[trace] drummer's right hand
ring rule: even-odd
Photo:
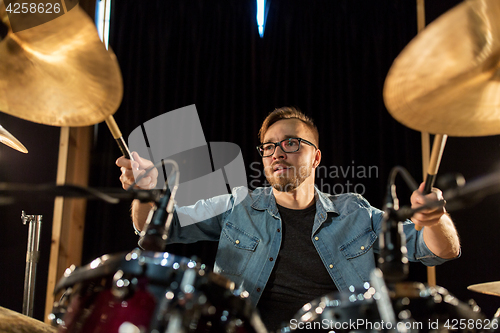
[[[134,160],[134,162],[122,156],[116,160],[116,165],[120,167],[122,172],[120,178],[121,184],[122,182],[122,187],[126,190],[134,183],[136,179],[145,173],[147,169],[153,167],[153,163],[146,159],[141,158],[136,152],[132,152],[132,156]],[[141,179],[139,181],[134,187],[147,190],[154,188],[156,186],[158,175],[158,170],[154,167],[148,174],[148,175]]]

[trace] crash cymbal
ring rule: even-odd
[[[28,153],[28,151],[24,145],[20,142],[11,134],[0,125],[0,142],[12,148],[24,153]]]
[[[451,9],[433,22],[410,42],[395,60],[387,76],[384,87],[384,101],[391,115],[397,120],[406,126],[419,131],[456,136],[479,136],[500,134],[500,0],[468,0]]]
[[[495,281],[497,282],[491,282],[472,285],[468,286],[467,289],[473,291],[477,292],[496,296],[500,296],[500,281]]]
[[[57,328],[51,326],[27,316],[21,314],[5,308],[0,307],[0,332],[5,333],[18,333],[22,332],[43,333],[55,333],[57,330]]]
[[[39,15],[25,15],[16,19],[16,26],[35,26],[15,33],[9,27],[9,31],[4,39],[0,41],[0,111],[32,122],[56,126],[86,126],[101,122],[116,111],[122,99],[123,85],[120,70],[114,54],[106,49],[100,40],[96,29],[92,21],[80,7],[76,6],[66,13],[50,21],[39,25]],[[2,1],[0,0],[0,17],[5,23],[9,23]],[[31,2],[46,3],[40,0]]]

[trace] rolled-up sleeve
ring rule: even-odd
[[[414,223],[410,221],[406,221],[404,224],[404,229],[406,237],[406,245],[408,252],[408,259],[411,261],[418,261],[422,262],[425,266],[434,266],[439,265],[443,263],[457,258],[461,256],[461,248],[458,256],[454,258],[445,259],[438,256],[433,253],[427,246],[424,240],[423,233],[423,229],[419,231],[416,230]]]
[[[457,257],[448,259],[442,258],[434,254],[426,245],[423,236],[423,230],[417,231],[414,224],[411,220],[407,220],[403,223],[403,227],[406,240],[407,256],[409,261],[413,261],[414,262],[419,261],[427,266],[435,266],[460,257],[461,251]],[[374,230],[378,235],[381,231],[383,220],[383,212],[376,208],[371,207],[372,220],[374,223]],[[375,247],[377,254],[379,250],[378,241]]]

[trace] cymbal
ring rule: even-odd
[[[16,20],[16,25],[34,27],[13,33],[10,26],[6,37],[0,41],[0,110],[13,116],[37,123],[55,126],[86,126],[101,122],[118,110],[123,94],[123,84],[120,70],[115,55],[104,46],[91,19],[78,5],[68,12],[46,23],[40,24],[37,15],[25,15]],[[0,18],[8,24],[5,7],[0,0]],[[38,0],[31,2],[41,3],[45,1]]]
[[[473,291],[477,292],[496,296],[500,296],[500,281],[495,281],[497,282],[492,282],[477,284],[471,285],[467,287],[467,289]]]
[[[55,333],[58,329],[35,319],[2,307],[0,307],[0,332],[5,333],[34,332],[32,333]]]
[[[500,19],[500,0],[471,0],[463,2],[439,17],[413,39],[397,57],[389,70],[384,86],[384,99],[387,109],[394,118],[406,126],[419,131],[456,136],[480,136],[500,134]]]
[[[24,153],[28,153],[28,151],[24,145],[20,142],[11,134],[0,125],[0,142],[12,148]]]

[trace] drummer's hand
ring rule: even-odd
[[[444,206],[433,208],[423,210],[415,213],[411,219],[415,224],[423,227],[427,226],[430,227],[437,224],[442,216],[442,215],[446,213]],[[439,200],[443,200],[442,191],[436,188],[432,188],[432,192],[424,196],[423,192],[425,184],[421,183],[418,190],[414,191],[411,197],[411,208],[417,208],[423,205],[427,201],[432,200],[436,201]]]
[[[125,190],[129,188],[133,183],[136,179],[145,173],[147,169],[153,166],[152,162],[146,159],[141,158],[136,152],[132,152],[132,156],[134,160],[134,162],[122,156],[116,160],[116,165],[120,167],[122,173],[120,179],[122,186]],[[156,186],[158,175],[158,170],[155,168],[153,168],[146,177],[142,178],[134,187],[147,190],[154,188]]]

